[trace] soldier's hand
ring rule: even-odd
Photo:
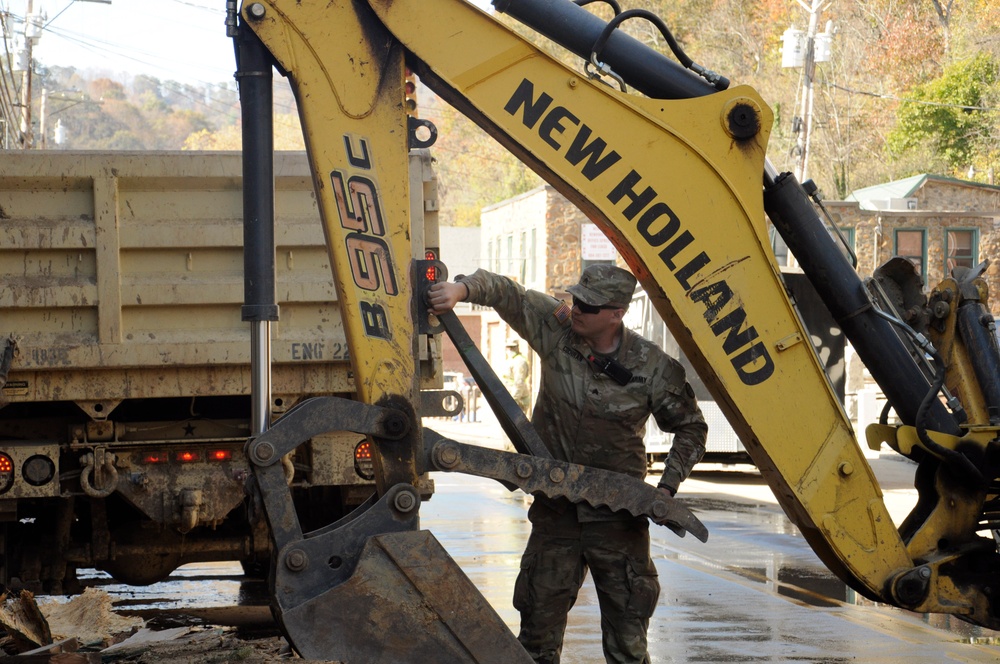
[[[463,283],[445,282],[437,282],[428,289],[427,296],[427,303],[429,307],[430,313],[437,314],[452,310],[458,302],[463,301],[468,295],[468,288]]]
[[[668,522],[663,523],[679,537],[683,538],[688,532],[682,527]],[[666,498],[673,500],[675,493],[664,487],[658,487],[658,491]]]

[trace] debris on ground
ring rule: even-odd
[[[0,626],[8,635],[0,641],[0,648],[13,654],[29,651],[52,643],[53,639],[48,622],[40,610],[32,593],[26,590],[22,590],[15,595],[4,593],[0,596]]]
[[[173,664],[201,664],[205,662],[245,662],[249,664],[278,664],[289,661],[305,664],[320,664],[316,661],[297,658],[283,637],[270,635],[264,637],[236,627],[224,627],[208,624],[198,618],[180,617],[173,621],[152,619],[148,622],[137,616],[125,616],[114,612],[111,597],[104,591],[89,587],[84,593],[66,601],[62,597],[39,605],[30,591],[23,591],[16,596],[0,595],[0,664],[11,662],[22,664],[46,663],[57,664],[147,664],[166,662]]]
[[[50,602],[40,607],[48,622],[52,637],[57,638],[75,637],[82,646],[107,647],[130,636],[144,625],[142,618],[122,616],[113,611],[112,599],[105,591],[94,588],[87,588],[83,594],[74,597],[66,603]]]

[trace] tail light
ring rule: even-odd
[[[429,283],[435,283],[437,280],[437,267],[431,266],[426,269],[426,278]],[[430,261],[434,261],[438,260],[437,253],[431,249],[427,249],[425,252],[425,260]]]
[[[14,480],[14,465],[11,457],[4,453],[0,453],[0,493],[4,493],[10,489]]]
[[[184,463],[196,462],[204,459],[211,462],[218,462],[231,461],[233,456],[232,450],[216,448],[205,452],[202,450],[184,450],[173,452],[164,451],[146,452],[142,455],[142,463],[147,464],[158,464],[167,463],[172,459],[177,462]]]
[[[363,440],[355,446],[354,455],[355,469],[357,474],[365,480],[373,480],[375,475],[371,443],[367,440]]]

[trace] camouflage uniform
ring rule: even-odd
[[[707,428],[681,365],[652,343],[625,328],[614,359],[633,374],[625,386],[595,368],[587,359],[593,352],[571,329],[570,306],[548,295],[526,289],[510,279],[481,270],[460,280],[468,287],[470,302],[491,306],[538,354],[541,364],[541,383],[531,421],[555,459],[621,472],[641,479],[647,474],[643,431],[650,414],[660,428],[675,435],[660,485],[673,492],[704,454]],[[600,602],[604,652],[607,662],[647,662],[646,631],[660,591],[657,574],[649,554],[648,521],[628,514],[536,496],[527,516],[533,525],[515,586],[514,605],[521,613],[520,641],[537,662],[559,662],[567,615],[589,568],[592,573]],[[626,299],[613,302],[627,304],[636,280],[614,266],[601,265],[589,267],[571,293],[592,305],[608,304],[602,284],[610,281]]]

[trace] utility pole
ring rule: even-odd
[[[31,34],[32,30],[33,0],[28,0],[25,18],[24,32],[25,46],[28,64],[23,73],[20,106],[21,104],[20,145],[21,149],[31,149],[33,140],[32,133],[31,104],[31,94],[33,59],[32,50],[35,39]]]
[[[800,116],[801,120],[801,129],[798,135],[796,145],[796,166],[795,173],[800,183],[808,179],[808,157],[813,119],[813,83],[815,71],[815,39],[822,0],[813,0],[811,7],[807,5],[802,0],[798,0],[799,4],[809,12],[810,16],[806,36],[803,70],[803,87]]]
[[[46,116],[47,108],[48,90],[43,87],[41,95],[39,121],[39,131],[40,137],[39,144],[41,149],[47,149],[46,138]]]
[[[832,38],[832,23],[828,22],[826,32],[817,35],[820,14],[825,5],[826,0],[811,0],[811,5],[802,0],[796,0],[809,14],[808,28],[804,35],[801,30],[789,28],[783,36],[782,66],[786,68],[803,68],[801,100],[799,114],[793,118],[793,132],[797,134],[796,143],[793,153],[795,160],[795,174],[800,181],[805,181],[809,176],[808,162],[813,122],[814,88],[815,66],[817,62],[827,62],[830,57],[830,46]]]

